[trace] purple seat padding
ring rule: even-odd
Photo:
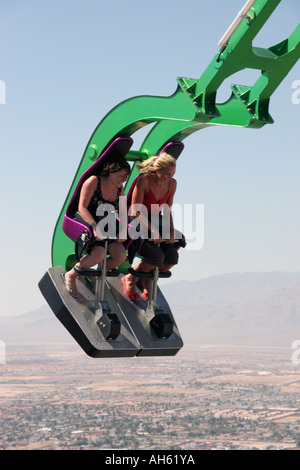
[[[103,165],[104,161],[114,155],[126,156],[130,149],[133,143],[132,139],[128,137],[126,138],[118,137],[113,141],[90,168],[83,173],[78,182],[65,213],[62,224],[63,230],[67,236],[75,242],[77,238],[81,235],[83,231],[88,231],[90,237],[92,237],[92,233],[88,226],[74,219],[78,206],[81,188],[85,180],[93,175],[99,175],[99,168]]]

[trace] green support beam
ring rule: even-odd
[[[174,94],[168,97],[148,96],[133,97],[119,104],[106,115],[95,130],[89,141],[59,216],[54,232],[52,244],[52,265],[69,268],[75,261],[74,252],[74,244],[62,231],[62,219],[80,177],[117,136],[125,137],[132,136],[136,131],[149,124],[156,123],[146,137],[139,150],[129,152],[128,157],[130,161],[137,162],[157,153],[164,144],[173,140],[182,141],[192,133],[210,126],[220,125],[245,127],[258,129],[274,122],[269,113],[270,97],[298,60],[300,56],[300,24],[291,35],[291,36],[278,44],[267,49],[252,47],[253,40],[276,8],[281,0],[257,0],[251,3],[251,7],[242,18],[238,18],[238,25],[229,36],[199,79],[178,77],[177,88]],[[261,75],[253,85],[243,86],[235,84],[231,86],[231,97],[224,103],[216,103],[217,92],[224,80],[243,69],[255,69],[261,71]],[[138,173],[135,162],[126,189]]]

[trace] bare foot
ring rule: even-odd
[[[66,289],[71,296],[75,298],[77,298],[79,294],[76,286],[76,279],[77,275],[75,272],[76,276],[75,278],[70,271],[68,272],[66,272],[64,276],[63,276]]]
[[[135,289],[135,285],[134,278],[131,274],[124,276],[121,279],[121,281],[126,292],[126,293],[131,300],[136,300],[137,296],[136,290]],[[132,279],[133,277],[133,281]]]

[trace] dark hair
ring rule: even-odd
[[[110,157],[101,167],[99,174],[104,177],[108,177],[110,173],[114,173],[122,170],[126,170],[129,174],[130,172],[130,166],[127,160],[123,157],[118,155],[113,155],[115,156]]]

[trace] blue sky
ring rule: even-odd
[[[37,287],[38,282],[51,263],[51,241],[55,224],[89,138],[100,121],[115,105],[128,98],[139,95],[169,96],[176,91],[176,76],[199,78],[218,50],[217,43],[244,4],[244,0],[190,0],[187,5],[177,0],[154,0],[150,2],[111,0],[2,0],[0,5],[1,65],[0,79],[6,84],[6,103],[0,105],[1,138],[0,142],[1,168],[1,254],[2,262],[1,279],[2,293],[0,315],[18,315],[42,306],[45,302]],[[180,265],[174,269],[172,280],[192,280],[229,272],[300,271],[299,262],[300,219],[299,214],[300,187],[299,128],[300,104],[292,103],[293,83],[300,79],[299,61],[271,98],[270,111],[275,123],[260,130],[220,127],[205,129],[194,134],[184,141],[185,149],[178,162],[176,177],[178,181],[177,203],[204,204],[204,247],[197,251],[181,251]],[[254,42],[255,47],[269,47],[288,37],[298,23],[300,10],[298,0],[283,0]],[[244,71],[230,83],[253,84],[253,71]],[[225,82],[218,94],[219,101],[229,98],[229,84]],[[148,128],[133,135],[135,142],[133,149],[137,150]]]

